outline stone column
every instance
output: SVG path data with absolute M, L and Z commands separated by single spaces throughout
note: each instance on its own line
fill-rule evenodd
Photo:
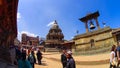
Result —
M 85 23 L 86 32 L 89 32 L 87 21 L 83 22 Z
M 3 45 L 0 45 L 0 61 L 3 62 L 11 63 L 10 52 L 9 53 L 9 49 L 3 42 Z
M 96 18 L 94 18 L 96 22 L 97 28 L 100 29 L 99 22 L 98 24 L 98 19 Z
M 2 0 L 0 0 L 0 5 L 2 5 Z

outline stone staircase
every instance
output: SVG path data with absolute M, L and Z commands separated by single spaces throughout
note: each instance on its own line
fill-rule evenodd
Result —
M 59 49 L 53 48 L 45 48 L 45 51 L 48 52 L 59 52 Z

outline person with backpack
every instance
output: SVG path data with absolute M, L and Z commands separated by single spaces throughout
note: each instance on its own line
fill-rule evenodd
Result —
M 21 56 L 22 54 L 21 59 L 18 60 L 18 68 L 32 68 L 32 67 L 29 61 L 27 60 L 26 59 L 26 54 L 24 49 L 22 53 L 21 54 Z
M 28 61 L 31 63 L 32 67 L 33 68 L 34 68 L 34 63 L 36 63 L 36 59 L 34 53 L 34 51 L 31 51 L 31 53 L 28 57 Z

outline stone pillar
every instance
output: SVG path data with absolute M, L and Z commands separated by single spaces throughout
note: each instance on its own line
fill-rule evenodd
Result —
M 83 23 L 85 23 L 86 32 L 89 32 L 87 21 Z
M 100 29 L 99 22 L 98 24 L 98 19 L 96 18 L 94 18 L 96 22 L 97 28 Z
M 11 63 L 10 52 L 9 51 L 9 47 L 8 49 L 5 45 L 1 45 L 0 48 L 0 61 L 5 62 Z
M 0 0 L 0 5 L 2 5 L 2 0 Z

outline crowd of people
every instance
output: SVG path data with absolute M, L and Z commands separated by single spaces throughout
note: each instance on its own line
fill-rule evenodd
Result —
M 11 47 L 10 45 L 10 52 L 11 60 L 13 65 L 17 65 L 18 67 L 19 68 L 35 68 L 35 65 L 36 63 L 40 65 L 43 64 L 41 62 L 42 58 L 42 54 L 40 50 L 38 49 L 35 50 L 34 48 L 29 48 L 29 49 L 17 46 L 12 45 Z M 64 68 L 76 68 L 75 63 L 75 62 L 72 56 L 72 52 L 70 50 L 66 51 L 68 50 L 63 50 L 63 53 L 61 55 L 61 60 L 63 67 Z
M 12 60 L 12 64 L 14 64 L 18 66 L 18 68 L 34 68 L 35 66 L 33 65 L 37 63 L 38 60 L 38 64 L 41 65 L 42 55 L 41 51 L 38 49 L 35 51 L 37 51 L 36 54 L 34 49 L 30 48 L 31 49 L 26 49 L 22 47 L 18 47 L 12 46 L 10 48 L 11 58 Z
M 21 47 L 12 45 L 11 47 L 10 45 L 10 50 L 9 48 L 10 52 L 11 60 L 13 65 L 17 65 L 18 67 L 19 68 L 35 68 L 35 65 L 36 63 L 40 65 L 43 63 L 41 63 L 42 57 L 42 52 L 38 49 L 35 50 L 34 48 L 27 48 L 29 49 Z M 63 52 L 61 56 L 61 60 L 63 67 L 64 68 L 76 68 L 75 63 L 75 62 L 72 56 L 72 52 L 70 50 L 66 51 L 68 50 L 63 50 Z
M 32 49 L 23 49 L 25 48 L 11 46 L 10 49 L 11 58 L 12 64 L 14 64 L 18 65 L 18 68 L 34 68 L 35 66 L 33 65 L 37 63 L 36 61 L 37 59 L 39 66 L 41 64 L 42 56 L 42 54 L 40 50 L 38 49 L 36 53 L 35 53 L 34 49 L 30 48 Z M 110 68 L 118 68 L 120 63 L 120 41 L 118 41 L 118 45 L 117 46 L 115 45 L 112 46 L 110 56 Z M 72 58 L 72 53 L 69 49 L 68 51 L 64 49 L 62 51 L 61 57 L 61 61 L 63 68 L 76 68 L 76 66 L 73 56 Z M 15 60 L 16 58 L 16 62 Z

